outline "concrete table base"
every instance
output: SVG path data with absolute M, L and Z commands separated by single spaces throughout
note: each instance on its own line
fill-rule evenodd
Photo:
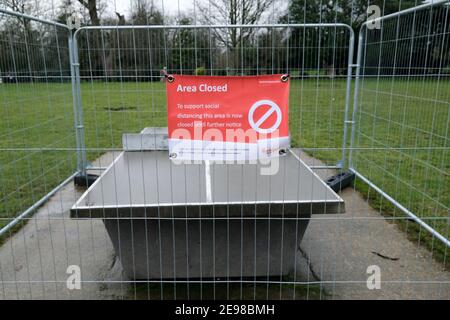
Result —
M 116 219 L 111 218 L 103 220 L 127 276 L 131 279 L 188 279 L 261 277 L 286 275 L 293 271 L 296 253 L 309 221 L 310 214 L 304 214 L 297 220 L 266 219 L 196 220 Z
M 71 209 L 71 217 L 85 219 L 103 219 L 107 230 L 127 276 L 132 279 L 189 279 L 263 277 L 287 275 L 294 268 L 296 252 L 312 214 L 332 214 L 344 212 L 345 208 L 343 200 L 332 190 L 291 150 L 270 163 L 278 169 L 268 175 L 262 173 L 267 169 L 265 163 L 232 163 L 204 162 L 179 164 L 169 159 L 167 151 L 136 150 L 122 152 L 91 187 L 83 195 Z M 133 150 L 139 147 L 139 136 L 137 145 L 127 145 Z

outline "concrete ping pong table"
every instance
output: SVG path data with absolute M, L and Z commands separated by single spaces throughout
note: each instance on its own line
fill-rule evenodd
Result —
M 174 164 L 169 158 L 167 148 L 167 128 L 146 128 L 139 134 L 127 134 L 123 136 L 124 150 L 80 198 L 71 209 L 71 218 L 97 218 L 102 219 L 126 274 L 131 279 L 180 279 L 233 278 L 286 275 L 294 269 L 295 255 L 312 214 L 341 213 L 345 211 L 343 200 L 320 179 L 298 156 L 295 150 L 288 149 L 285 156 L 279 156 L 279 170 L 273 175 L 261 175 L 262 164 L 223 164 L 203 162 L 195 164 Z

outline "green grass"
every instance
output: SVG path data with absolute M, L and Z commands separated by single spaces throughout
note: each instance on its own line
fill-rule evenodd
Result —
M 11 217 L 15 216 L 30 206 L 76 170 L 76 153 L 66 148 L 73 148 L 75 142 L 73 126 L 73 117 L 71 91 L 71 86 L 67 84 L 2 84 L 0 88 L 0 211 L 0 227 L 8 223 Z M 43 148 L 47 150 L 38 150 Z
M 357 119 L 356 147 L 361 148 L 354 152 L 354 166 L 363 174 L 413 212 L 424 218 L 441 217 L 428 222 L 445 236 L 449 237 L 448 214 L 450 195 L 448 137 L 450 83 L 446 81 L 395 80 L 365 80 L 362 84 L 360 110 Z M 40 84 L 0 84 L 0 180 L 0 227 L 37 200 L 76 170 L 75 136 L 73 126 L 73 111 L 70 84 Z M 82 83 L 82 99 L 84 111 L 86 144 L 89 149 L 88 157 L 91 161 L 110 148 L 121 148 L 121 135 L 125 132 L 138 132 L 146 126 L 166 126 L 166 106 L 165 89 L 163 83 L 109 83 Z M 345 91 L 345 81 L 308 79 L 303 81 L 292 81 L 290 100 L 290 128 L 293 144 L 307 149 L 310 154 L 329 164 L 335 164 L 341 157 Z M 404 221 L 398 224 L 413 239 L 420 239 L 420 243 L 430 248 L 435 256 L 448 264 L 445 246 L 412 223 Z M 358 180 L 357 187 L 376 209 L 386 215 L 400 217 L 401 213 Z
M 224 283 L 211 284 L 211 283 L 170 284 L 153 284 L 137 283 L 129 286 L 127 297 L 137 300 L 158 299 L 180 299 L 225 300 L 290 300 L 294 299 L 301 300 L 324 300 L 330 297 L 323 287 L 316 285 L 299 285 L 259 284 L 243 283 L 242 285 L 238 283 L 229 283 L 228 285 Z
M 419 217 L 425 218 L 430 225 L 447 238 L 450 236 L 449 229 L 450 181 L 449 172 L 450 157 L 448 143 L 449 138 L 448 134 L 450 117 L 450 81 L 407 81 L 403 80 L 385 81 L 366 80 L 362 87 L 360 112 L 357 118 L 359 131 L 364 133 L 358 135 L 355 146 L 368 149 L 355 152 L 354 165 L 359 171 L 370 178 L 378 186 Z M 417 224 L 403 220 L 400 225 L 410 238 L 426 245 L 438 259 L 445 260 L 448 267 L 448 249 L 426 231 L 419 228 Z M 362 183 L 356 185 L 371 202 L 372 206 L 380 210 L 383 214 L 401 218 L 401 212 Z

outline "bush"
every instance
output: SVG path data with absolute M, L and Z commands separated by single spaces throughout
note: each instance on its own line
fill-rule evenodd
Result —
M 206 69 L 203 67 L 199 67 L 195 69 L 194 74 L 198 76 L 199 75 L 205 75 L 206 73 Z

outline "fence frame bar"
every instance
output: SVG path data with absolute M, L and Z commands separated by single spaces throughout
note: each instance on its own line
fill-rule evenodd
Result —
M 75 75 L 73 67 L 73 55 L 75 52 L 73 46 L 73 35 L 71 30 L 67 25 L 57 22 L 39 18 L 22 13 L 8 10 L 0 8 L 0 13 L 6 15 L 29 20 L 61 28 L 67 31 L 70 68 L 74 109 L 74 118 L 76 122 L 78 120 L 75 100 L 75 91 L 74 85 Z M 80 170 L 73 173 L 58 185 L 27 209 L 14 218 L 6 225 L 0 229 L 0 237 L 7 233 L 12 228 L 16 225 L 23 219 L 31 214 L 47 201 L 62 188 L 73 180 L 76 176 L 80 174 Z M 81 138 L 75 124 L 75 131 L 77 143 L 77 159 L 82 154 L 82 151 L 79 142 Z M 77 160 L 77 170 L 83 169 L 86 165 L 82 163 L 81 158 Z M 81 117 L 81 124 L 83 121 Z
M 367 21 L 362 24 L 359 33 L 359 39 L 358 43 L 355 82 L 352 118 L 352 125 L 350 142 L 348 166 L 350 171 L 354 173 L 359 178 L 398 209 L 404 213 L 439 240 L 445 245 L 450 248 L 450 240 L 439 233 L 419 217 L 409 210 L 388 194 L 355 169 L 353 165 L 353 153 L 356 128 L 357 115 L 359 104 L 360 83 L 361 75 L 363 44 L 365 40 L 365 35 L 368 29 L 367 25 L 374 22 L 379 22 L 419 11 L 444 4 L 450 5 L 450 0 L 437 0 L 391 14 Z
M 15 16 L 20 18 L 24 18 L 30 20 L 42 23 L 59 27 L 66 29 L 69 33 L 70 29 L 67 25 L 57 22 L 39 18 L 22 13 L 14 11 L 4 9 L 0 8 L 0 13 L 2 13 L 8 15 Z
M 354 57 L 355 35 L 353 28 L 345 23 L 299 23 L 297 24 L 270 24 L 248 25 L 237 24 L 235 25 L 117 25 L 95 26 L 85 26 L 76 30 L 73 34 L 74 59 L 73 63 L 76 69 L 74 72 L 80 96 L 77 99 L 77 112 L 81 114 L 80 124 L 78 122 L 80 137 L 80 145 L 79 147 L 82 166 L 77 169 L 85 175 L 88 165 L 86 158 L 86 153 L 84 139 L 84 131 L 82 115 L 82 111 L 81 96 L 79 84 L 80 81 L 77 43 L 79 33 L 83 31 L 95 30 L 99 31 L 106 30 L 161 30 L 172 29 L 176 30 L 185 29 L 225 29 L 254 28 L 339 28 L 345 29 L 349 32 L 348 49 L 348 59 L 347 63 L 346 88 L 343 125 L 344 127 L 343 132 L 341 158 L 336 165 L 324 166 L 315 169 L 341 169 L 345 167 L 347 155 L 348 126 L 351 122 L 349 120 L 352 77 L 354 65 L 353 62 Z
M 398 202 L 396 200 L 373 183 L 367 178 L 356 170 L 352 168 L 350 170 L 359 178 L 378 193 L 404 213 L 408 216 L 415 222 L 425 229 L 438 239 L 448 247 L 450 247 L 450 240 L 446 238 L 435 230 L 420 218 Z
M 7 233 L 8 231 L 16 225 L 23 219 L 32 213 L 36 210 L 43 204 L 47 201 L 56 193 L 65 186 L 73 180 L 75 176 L 76 176 L 80 173 L 77 171 L 70 176 L 49 192 L 27 209 L 17 216 L 0 230 L 0 237 Z

